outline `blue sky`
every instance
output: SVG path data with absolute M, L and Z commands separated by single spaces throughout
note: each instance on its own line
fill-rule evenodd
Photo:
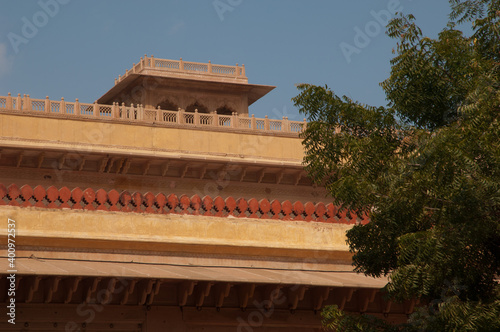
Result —
M 446 25 L 449 9 L 448 0 L 386 0 L 316 1 L 210 0 L 206 1 L 184 0 L 155 1 L 109 0 L 41 0 L 37 1 L 3 1 L 0 16 L 0 95 L 26 93 L 33 98 L 44 98 L 73 100 L 78 97 L 81 102 L 93 102 L 114 85 L 114 79 L 125 72 L 145 54 L 160 58 L 175 59 L 231 65 L 245 64 L 249 83 L 274 85 L 278 87 L 251 107 L 249 111 L 259 117 L 279 118 L 284 115 L 294 120 L 302 120 L 290 99 L 297 94 L 295 83 L 326 84 L 337 93 L 365 103 L 377 106 L 386 104 L 384 93 L 378 84 L 389 76 L 391 52 L 396 42 L 387 37 L 381 23 L 395 9 L 414 14 L 425 35 L 434 36 Z M 24 26 L 33 24 L 37 31 Z

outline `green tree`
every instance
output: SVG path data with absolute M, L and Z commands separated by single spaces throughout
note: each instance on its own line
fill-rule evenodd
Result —
M 381 84 L 389 102 L 387 107 L 371 107 L 337 95 L 328 88 L 304 84 L 298 86 L 300 94 L 292 100 L 308 118 L 309 123 L 302 136 L 306 152 L 305 161 L 306 169 L 313 180 L 325 186 L 337 204 L 345 209 L 369 213 L 372 222 L 364 226 L 355 226 L 346 234 L 356 271 L 372 276 L 389 275 L 389 283 L 386 287 L 389 296 L 396 300 L 419 298 L 428 305 L 420 307 L 404 326 L 390 326 L 376 319 L 363 316 L 349 316 L 330 306 L 323 312 L 325 325 L 343 331 L 389 331 L 393 330 L 444 331 L 500 331 L 500 155 L 500 0 L 450 0 L 451 8 L 450 21 L 435 39 L 423 36 L 412 15 L 400 15 L 388 24 L 387 34 L 398 41 L 389 78 Z M 456 27 L 460 24 L 471 24 L 473 33 L 467 37 Z

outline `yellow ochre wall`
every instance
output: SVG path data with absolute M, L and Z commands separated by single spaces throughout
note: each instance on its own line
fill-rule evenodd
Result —
M 207 159 L 236 159 L 240 161 L 263 162 L 275 164 L 300 165 L 303 158 L 303 148 L 300 139 L 295 134 L 281 135 L 266 134 L 257 132 L 253 133 L 235 128 L 226 128 L 217 130 L 212 127 L 208 130 L 196 129 L 191 125 L 186 128 L 156 126 L 151 124 L 147 125 L 128 124 L 124 121 L 101 121 L 64 119 L 58 118 L 9 114 L 0 114 L 0 144 L 4 146 L 49 148 L 65 150 L 112 153 L 125 153 L 140 156 L 169 157 L 183 155 L 187 157 Z
M 303 258 L 315 256 L 314 252 L 327 261 L 336 260 L 349 261 L 351 257 L 345 242 L 345 232 L 353 225 L 339 224 L 313 223 L 302 221 L 289 221 L 183 215 L 174 214 L 162 215 L 99 211 L 86 211 L 59 209 L 24 208 L 9 206 L 0 206 L 0 220 L 14 219 L 16 223 L 16 246 L 30 246 L 93 249 L 118 249 L 156 251 L 174 251 L 222 254 Z M 3 233 L 7 234 L 5 221 L 1 226 Z M 6 244 L 6 237 L 2 237 L 1 243 Z

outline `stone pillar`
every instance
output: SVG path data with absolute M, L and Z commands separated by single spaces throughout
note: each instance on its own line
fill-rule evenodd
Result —
M 112 115 L 111 113 L 112 118 L 118 118 L 119 116 L 119 107 L 118 103 L 114 102 L 113 101 L 112 111 Z
M 16 109 L 18 110 L 22 110 L 22 101 L 21 94 L 19 93 L 16 100 Z
M 51 104 L 48 96 L 46 96 L 44 108 L 44 110 L 46 113 L 50 113 L 51 111 Z
M 94 117 L 98 117 L 99 115 L 99 104 L 98 106 L 97 101 L 95 101 L 93 105 L 93 115 Z
M 240 106 L 241 104 L 240 108 L 242 109 L 236 111 L 240 112 L 239 113 L 248 115 L 249 114 L 248 103 L 248 95 L 245 95 L 240 98 Z
M 238 114 L 237 112 L 233 112 L 232 114 L 231 121 L 231 127 L 236 128 L 237 128 L 239 123 Z
M 24 95 L 24 97 L 23 110 L 27 111 L 31 111 L 31 108 L 30 95 Z
M 177 119 L 177 123 L 181 124 L 184 123 L 184 109 L 179 108 L 178 110 Z
M 12 97 L 10 92 L 9 92 L 7 97 L 6 100 L 6 109 L 12 109 Z
M 281 129 L 283 132 L 290 132 L 290 124 L 288 119 L 289 118 L 284 116 L 282 120 L 282 124 Z
M 75 115 L 80 115 L 80 105 L 79 100 L 77 97 L 75 100 Z
M 217 111 L 214 111 L 213 116 L 213 121 L 214 121 L 213 125 L 215 126 L 219 126 L 219 120 L 218 116 Z
M 193 117 L 193 121 L 195 126 L 199 126 L 200 122 L 200 117 L 198 111 L 198 109 L 195 109 L 194 115 Z
M 66 112 L 66 104 L 64 99 L 62 96 L 61 100 L 59 113 L 61 114 L 65 114 Z

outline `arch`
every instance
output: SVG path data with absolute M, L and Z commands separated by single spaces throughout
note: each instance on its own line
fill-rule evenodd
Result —
M 169 100 L 167 99 L 157 105 L 158 108 L 159 106 L 162 110 L 166 110 L 177 111 L 179 107 L 175 104 Z
M 195 109 L 197 109 L 199 113 L 209 113 L 208 110 L 208 108 L 200 103 L 196 102 L 190 105 L 186 108 L 186 112 L 193 112 L 194 114 Z
M 231 108 L 225 105 L 218 108 L 217 109 L 217 114 L 224 115 L 231 115 L 235 112 L 234 109 Z

